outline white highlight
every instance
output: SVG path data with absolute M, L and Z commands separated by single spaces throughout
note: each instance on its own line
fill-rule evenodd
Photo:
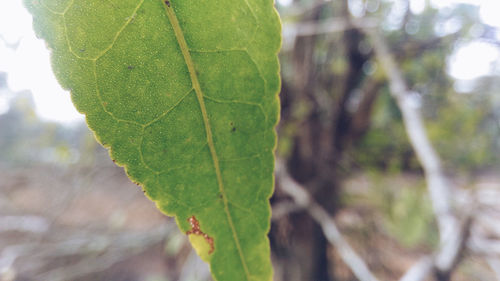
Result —
M 79 120 L 83 120 L 83 116 L 77 112 L 71 102 L 69 93 L 63 90 L 56 80 L 50 66 L 49 53 L 43 41 L 36 38 L 32 26 L 32 20 L 31 16 L 23 6 L 21 0 L 9 0 L 7 1 L 0 1 L 0 35 L 5 42 L 0 42 L 0 71 L 4 71 L 8 73 L 7 84 L 10 89 L 15 92 L 26 90 L 32 91 L 36 107 L 36 113 L 43 119 L 65 123 L 71 123 Z M 15 45 L 19 44 L 15 50 L 7 45 Z
M 495 64 L 500 57 L 500 52 L 498 48 L 487 43 L 476 41 L 459 47 L 449 59 L 449 64 L 448 71 L 451 76 L 457 79 L 466 80 L 470 80 L 478 78 L 478 77 L 487 75 L 493 72 L 495 67 Z
M 498 14 L 500 10 L 500 0 L 432 0 L 431 3 L 432 6 L 439 9 L 449 7 L 459 3 L 475 5 L 480 7 L 480 16 L 483 22 L 489 25 L 495 26 L 496 27 L 500 27 L 500 18 Z M 422 1 L 420 0 L 411 0 L 414 1 Z
M 499 14 L 500 10 L 500 1 L 498 0 L 483 0 L 480 7 L 480 16 L 484 23 L 500 28 L 500 18 Z
M 278 3 L 282 6 L 288 6 L 292 4 L 293 0 L 277 0 Z
M 426 6 L 426 1 L 424 0 L 410 0 L 409 5 L 410 3 L 410 9 L 413 14 L 419 14 L 423 12 L 425 10 Z

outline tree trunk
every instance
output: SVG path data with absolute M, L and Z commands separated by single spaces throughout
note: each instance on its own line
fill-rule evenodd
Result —
M 336 78 L 331 71 L 325 71 L 322 67 L 328 69 L 329 61 L 318 61 L 317 50 L 324 42 L 326 36 L 315 35 L 297 38 L 291 55 L 294 63 L 293 81 L 284 81 L 281 95 L 282 103 L 282 124 L 294 124 L 297 133 L 293 137 L 293 147 L 286 163 L 291 176 L 298 182 L 304 185 L 318 202 L 333 216 L 339 205 L 340 174 L 338 170 L 344 153 L 352 141 L 362 136 L 368 128 L 369 116 L 356 115 L 356 111 L 352 112 L 347 107 L 353 91 L 361 86 L 364 77 L 362 69 L 364 64 L 368 59 L 368 55 L 360 53 L 358 46 L 363 38 L 362 34 L 353 29 L 338 35 L 335 45 L 330 43 L 327 47 L 331 57 L 342 56 L 347 60 L 347 70 Z M 330 247 L 320 227 L 304 211 L 287 215 L 273 224 L 270 234 L 276 269 L 275 281 L 300 281 L 304 280 L 323 281 L 334 281 L 333 270 L 334 265 L 327 254 Z M 329 3 L 319 5 L 303 18 L 304 22 L 318 21 Z M 362 100 L 362 109 L 367 111 L 372 105 L 379 87 L 373 86 Z M 346 1 L 341 6 L 340 13 L 348 20 L 349 14 Z M 299 119 L 296 115 L 304 107 L 308 110 Z M 280 194 L 275 194 L 274 202 L 280 200 Z

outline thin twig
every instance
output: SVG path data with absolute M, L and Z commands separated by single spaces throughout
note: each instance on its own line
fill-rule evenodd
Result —
M 420 112 L 420 103 L 418 94 L 414 92 L 410 91 L 382 36 L 378 34 L 378 31 L 373 29 L 363 29 L 370 38 L 379 62 L 387 75 L 391 93 L 395 99 L 402 114 L 407 134 L 410 142 L 424 170 L 428 188 L 439 227 L 441 241 L 447 240 L 451 232 L 457 229 L 457 223 L 452 211 L 452 203 L 451 205 L 452 191 L 447 179 L 444 175 L 440 158 L 434 149 L 429 139 L 424 126 L 423 119 Z
M 496 258 L 489 258 L 488 260 L 487 258 L 487 263 L 488 263 L 490 267 L 493 271 L 495 273 L 496 277 L 497 280 L 500 281 L 500 259 Z
M 424 126 L 423 119 L 420 110 L 420 101 L 417 93 L 410 91 L 386 43 L 383 38 L 376 29 L 368 29 L 361 27 L 371 40 L 376 55 L 379 62 L 386 73 L 391 93 L 397 103 L 402 114 L 404 124 L 410 142 L 424 170 L 426 182 L 440 234 L 440 249 L 434 254 L 434 266 L 438 272 L 449 273 L 455 266 L 464 247 L 470 223 L 469 217 L 465 221 L 461 226 L 452 209 L 452 189 L 448 180 L 443 171 L 441 161 L 438 155 L 431 144 Z
M 49 227 L 49 223 L 47 219 L 43 217 L 39 216 L 27 215 L 21 215 L 17 216 L 0 216 L 0 232 L 15 231 L 23 232 L 40 233 L 44 233 L 48 231 Z
M 327 19 L 320 21 L 315 21 L 303 22 L 295 24 L 284 24 L 284 31 L 285 35 L 288 31 L 298 37 L 305 36 L 309 36 L 321 34 L 331 33 L 342 32 L 346 30 L 357 28 L 361 26 L 364 28 L 372 28 L 377 26 L 379 21 L 375 19 L 371 18 L 365 18 L 357 20 L 348 20 L 338 17 L 340 18 L 333 18 Z
M 38 271 L 36 280 L 73 280 L 77 278 L 88 274 L 102 271 L 119 262 L 130 257 L 132 255 L 145 251 L 149 246 L 157 243 L 164 239 L 174 228 L 173 224 L 168 223 L 146 232 L 132 233 L 128 233 L 80 235 L 73 236 L 60 241 L 54 240 L 54 241 L 42 243 L 38 242 L 21 244 L 8 246 L 0 252 L 0 270 L 5 269 L 14 268 L 18 269 L 15 264 L 16 260 L 23 258 L 29 261 L 29 270 L 25 265 L 22 272 L 27 271 L 34 273 Z M 78 256 L 82 259 L 72 264 L 66 264 L 62 267 L 50 268 L 46 266 L 56 259 L 60 259 L 69 256 Z M 46 271 L 42 273 L 39 272 L 42 269 Z
M 311 21 L 296 23 L 285 23 L 282 30 L 283 38 L 283 47 L 284 51 L 291 49 L 295 41 L 299 37 L 310 36 L 322 34 L 336 33 L 341 32 L 362 26 L 366 28 L 372 28 L 378 26 L 378 21 L 371 18 L 367 18 L 356 20 L 347 20 L 344 18 L 331 18 L 320 21 Z
M 378 280 L 369 269 L 367 265 L 348 243 L 338 229 L 335 222 L 328 212 L 312 199 L 308 192 L 288 174 L 283 164 L 279 161 L 276 162 L 276 175 L 279 180 L 281 190 L 291 196 L 297 205 L 304 208 L 311 216 L 322 228 L 326 238 L 335 248 L 338 252 L 341 258 L 352 271 L 357 278 L 362 281 L 378 281 Z
M 282 203 L 278 203 L 272 206 L 272 215 L 271 219 L 274 221 L 279 219 L 284 216 L 293 213 L 294 213 L 304 209 L 302 207 L 298 205 L 293 202 L 286 202 Z
M 413 265 L 403 276 L 399 281 L 418 281 L 425 280 L 425 279 L 433 269 L 434 264 L 433 261 L 432 257 L 424 257 L 418 262 Z

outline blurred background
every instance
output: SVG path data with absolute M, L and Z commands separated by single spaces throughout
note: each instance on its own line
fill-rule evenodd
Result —
M 371 274 L 381 280 L 500 280 L 500 0 L 278 0 L 276 5 L 283 21 L 283 46 L 280 54 L 282 78 L 282 111 L 277 152 L 279 167 L 275 194 L 272 199 L 273 218 L 270 236 L 276 281 L 336 281 L 369 280 Z M 0 1 L 0 281 L 74 281 L 95 280 L 118 281 L 211 281 L 207 265 L 198 259 L 172 219 L 163 216 L 143 194 L 109 158 L 107 151 L 98 145 L 84 123 L 84 118 L 73 109 L 68 93 L 60 88 L 51 71 L 48 52 L 43 42 L 35 38 L 31 26 L 31 18 L 19 0 Z M 441 164 L 438 169 L 430 169 L 415 151 L 416 143 L 411 141 L 411 119 L 404 111 L 405 104 L 423 119 L 423 131 Z M 315 206 L 323 210 L 328 219 L 323 221 L 312 214 L 310 206 L 301 206 L 289 185 L 306 190 Z M 325 231 L 325 222 L 339 230 L 342 239 L 332 240 Z M 353 263 L 341 250 L 347 247 L 357 253 L 359 259 Z M 430 179 L 436 174 L 447 181 L 434 189 Z M 443 216 L 451 218 L 450 229 L 443 229 Z M 448 253 L 446 240 L 458 240 Z M 446 215 L 439 211 L 439 204 L 444 202 Z M 394 88 L 399 79 L 404 89 Z M 403 95 L 409 103 L 397 101 Z M 365 267 L 369 274 L 356 272 Z

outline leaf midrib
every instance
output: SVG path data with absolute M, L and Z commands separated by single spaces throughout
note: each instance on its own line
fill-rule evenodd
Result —
M 234 224 L 229 210 L 229 206 L 223 182 L 218 158 L 213 139 L 212 131 L 204 101 L 204 96 L 200 86 L 192 58 L 191 57 L 184 35 L 172 6 L 173 5 L 172 0 L 168 1 L 160 0 L 163 5 L 170 23 L 173 29 L 180 48 L 189 72 L 193 88 L 195 89 L 196 96 L 201 110 L 207 137 L 207 141 L 213 162 L 218 184 L 219 190 L 221 194 L 228 223 L 231 229 L 232 235 L 237 248 L 238 254 L 245 272 L 246 279 L 250 281 L 250 275 Z

